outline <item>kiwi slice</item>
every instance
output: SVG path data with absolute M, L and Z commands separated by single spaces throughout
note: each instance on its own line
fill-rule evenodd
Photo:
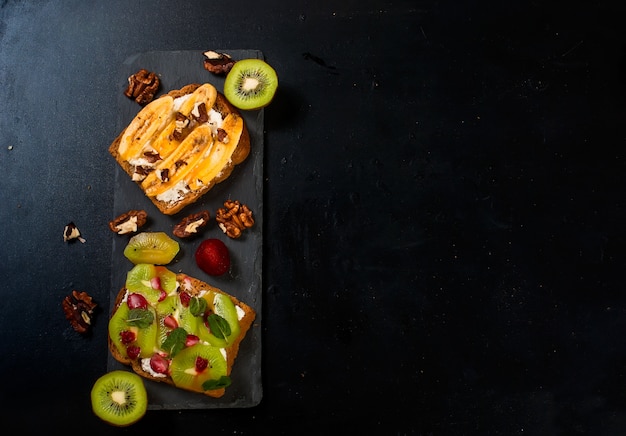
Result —
M 197 329 L 199 338 L 207 342 L 216 347 L 225 348 L 229 346 L 239 335 L 240 329 L 237 311 L 235 306 L 230 297 L 221 293 L 209 291 L 203 297 L 207 302 L 207 307 L 209 314 L 201 324 L 200 322 Z M 225 322 L 229 325 L 227 327 L 222 324 Z
M 226 77 L 224 85 L 224 94 L 230 103 L 236 107 L 243 110 L 250 110 L 259 109 L 266 106 L 272 101 L 278 86 L 278 78 L 276 72 L 271 66 L 261 59 L 244 59 L 236 62 L 231 70 Z
M 156 266 L 152 264 L 139 263 L 132 268 L 127 274 L 125 286 L 128 291 L 140 293 L 152 304 L 156 304 L 162 297 L 162 293 L 168 294 L 176 289 L 176 274 L 163 266 Z
M 117 309 L 109 321 L 108 330 L 109 336 L 119 353 L 124 357 L 128 357 L 127 348 L 131 345 L 139 347 L 140 350 L 139 357 L 144 358 L 150 357 L 155 351 L 158 331 L 156 320 L 156 311 L 151 307 L 144 309 L 152 314 L 145 319 L 152 322 L 142 322 L 142 314 L 141 310 L 135 312 L 131 311 L 126 303 L 122 303 Z M 134 341 L 125 344 L 122 339 L 122 332 L 132 332 L 135 337 Z
M 207 386 L 222 387 L 218 382 L 227 376 L 227 363 L 219 348 L 213 347 L 209 345 L 197 344 L 196 345 L 186 348 L 177 353 L 172 360 L 170 366 L 170 371 L 173 382 L 178 387 L 182 387 L 199 392 L 205 392 Z
M 147 264 L 164 265 L 170 263 L 178 253 L 180 248 L 178 242 L 169 237 L 165 232 L 143 232 L 132 236 L 124 250 L 124 254 L 132 263 L 137 264 L 143 263 Z
M 156 309 L 158 316 L 158 330 L 157 339 L 159 344 L 162 344 L 173 328 L 165 325 L 165 318 L 171 315 L 176 319 L 178 326 L 184 329 L 189 334 L 196 334 L 200 318 L 196 317 L 192 315 L 189 308 L 184 306 L 183 305 L 178 295 L 171 295 L 156 305 Z
M 91 399 L 93 412 L 101 419 L 106 422 L 115 426 L 124 427 L 133 424 L 141 419 L 145 414 L 148 402 L 146 389 L 141 377 L 134 373 L 121 370 L 116 370 L 105 374 L 98 378 L 94 384 L 91 391 Z

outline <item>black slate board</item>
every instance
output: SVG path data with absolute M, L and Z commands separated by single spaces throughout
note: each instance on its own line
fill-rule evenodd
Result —
M 177 389 L 165 384 L 145 380 L 149 398 L 149 409 L 245 408 L 257 405 L 262 398 L 261 367 L 262 250 L 263 206 L 263 133 L 264 111 L 242 111 L 251 139 L 251 151 L 247 160 L 236 168 L 228 179 L 217 185 L 195 204 L 189 206 L 174 216 L 166 216 L 159 211 L 120 167 L 116 165 L 115 176 L 114 210 L 111 214 L 111 219 L 131 209 L 144 209 L 148 214 L 148 221 L 141 231 L 164 231 L 180 243 L 180 251 L 168 268 L 175 272 L 182 272 L 205 281 L 235 296 L 249 305 L 256 311 L 256 320 L 242 343 L 231 374 L 232 382 L 223 397 L 218 399 Z M 162 81 L 159 95 L 191 83 L 211 83 L 222 93 L 224 77 L 214 75 L 203 68 L 203 51 L 154 51 L 133 55 L 124 62 L 119 73 L 120 80 L 117 131 L 121 132 L 142 107 L 123 95 L 127 78 L 141 68 L 157 73 Z M 216 226 L 215 213 L 226 199 L 238 200 L 248 205 L 253 212 L 256 224 L 237 239 L 230 239 Z M 212 278 L 197 267 L 194 257 L 195 250 L 202 240 L 209 237 L 222 239 L 228 246 L 231 256 L 231 270 L 223 276 Z M 112 254 L 111 307 L 133 264 L 123 256 L 123 251 L 132 235 L 116 235 L 113 239 Z M 211 221 L 200 234 L 190 239 L 179 239 L 172 235 L 173 226 L 185 216 L 206 209 L 211 213 Z M 228 53 L 235 59 L 263 58 L 262 52 L 255 50 L 218 50 Z M 117 362 L 109 355 L 107 365 L 108 370 L 127 368 Z

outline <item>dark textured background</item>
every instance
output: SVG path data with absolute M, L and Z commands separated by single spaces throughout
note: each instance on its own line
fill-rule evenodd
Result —
M 62 298 L 73 288 L 87 290 L 106 307 L 111 273 L 111 234 L 106 225 L 112 214 L 114 164 L 106 149 L 116 134 L 116 101 L 125 84 L 117 72 L 130 54 L 152 50 L 204 50 L 218 47 L 261 50 L 280 75 L 280 92 L 265 113 L 263 324 L 263 401 L 251 409 L 150 411 L 140 423 L 119 433 L 142 431 L 226 434 L 319 434 L 362 424 L 375 434 L 480 435 L 617 435 L 626 433 L 626 363 L 625 220 L 626 6 L 622 1 L 313 1 L 24 1 L 0 1 L 0 245 L 1 417 L 25 429 L 109 435 L 113 430 L 92 416 L 87 393 L 106 368 L 106 322 L 100 317 L 90 339 L 73 333 L 59 308 Z M 87 243 L 66 245 L 61 232 L 69 220 L 79 221 Z

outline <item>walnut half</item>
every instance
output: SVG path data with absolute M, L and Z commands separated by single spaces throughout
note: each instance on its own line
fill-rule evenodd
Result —
M 89 295 L 85 292 L 81 292 L 73 290 L 71 294 L 65 297 L 62 303 L 63 310 L 67 319 L 75 330 L 79 333 L 83 334 L 88 332 L 91 327 L 95 309 L 97 305 Z
M 128 85 L 123 94 L 134 100 L 141 105 L 145 105 L 153 100 L 160 86 L 160 79 L 154 72 L 150 72 L 145 69 L 140 69 L 138 72 L 128 77 Z
M 236 200 L 228 200 L 224 202 L 224 208 L 217 209 L 216 220 L 219 226 L 226 235 L 231 238 L 239 238 L 244 230 L 253 226 L 254 222 L 252 212 L 247 205 L 243 204 Z
M 147 213 L 143 210 L 132 210 L 120 215 L 113 220 L 109 222 L 109 228 L 114 232 L 120 235 L 135 232 L 147 222 Z
M 173 229 L 173 234 L 180 238 L 186 238 L 194 234 L 197 234 L 200 228 L 205 226 L 209 222 L 210 215 L 208 211 L 201 211 L 201 212 L 194 214 L 188 216 L 182 219 Z

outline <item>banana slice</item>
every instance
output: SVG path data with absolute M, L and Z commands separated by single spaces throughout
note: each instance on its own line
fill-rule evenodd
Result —
M 142 109 L 133 120 L 124 132 L 119 144 L 118 152 L 123 160 L 128 161 L 141 155 L 145 148 L 149 147 L 153 139 L 167 126 L 174 116 L 174 99 L 170 96 L 164 96 L 153 101 Z
M 221 172 L 227 165 L 232 158 L 233 153 L 237 147 L 240 137 L 243 131 L 244 123 L 242 118 L 233 114 L 228 114 L 223 121 L 221 128 L 227 132 L 227 138 L 224 142 L 216 141 L 209 155 L 205 157 L 201 164 L 196 167 L 196 170 L 190 173 L 185 177 L 185 181 L 192 191 L 196 190 L 205 185 L 210 181 L 218 178 Z
M 168 160 L 167 165 L 159 165 L 156 172 L 160 171 L 167 170 L 168 177 L 167 181 L 159 183 L 154 183 L 144 189 L 147 196 L 153 197 L 161 194 L 174 186 L 188 174 L 193 171 L 202 160 L 211 155 L 214 143 L 214 139 L 209 125 L 203 124 L 194 129 L 181 144 L 179 147 L 185 150 L 178 159 L 172 162 Z M 155 180 L 161 181 L 158 177 Z
M 207 111 L 211 109 L 217 98 L 217 92 L 216 88 L 208 84 L 204 84 L 196 89 L 193 93 L 182 98 L 178 107 L 176 101 L 173 107 L 174 113 L 173 117 L 151 144 L 151 147 L 164 159 L 178 147 L 181 141 L 175 137 L 174 132 L 177 126 L 176 116 L 176 112 L 181 113 L 184 117 L 188 118 L 192 115 L 199 115 L 197 107 L 204 103 Z

